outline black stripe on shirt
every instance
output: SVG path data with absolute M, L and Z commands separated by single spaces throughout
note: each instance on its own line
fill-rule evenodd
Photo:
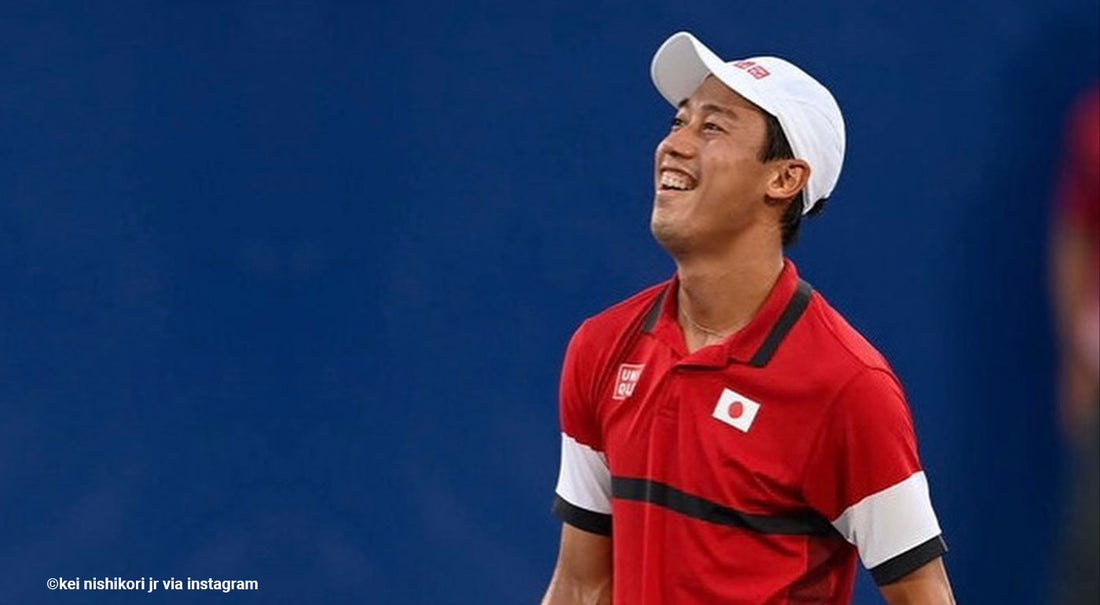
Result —
M 607 536 L 611 536 L 612 520 L 610 514 L 597 513 L 574 505 L 556 495 L 552 508 L 553 513 L 564 522 L 579 529 L 592 533 Z
M 700 497 L 688 494 L 666 484 L 642 478 L 612 477 L 612 496 L 624 500 L 641 501 L 663 507 L 696 519 L 725 526 L 742 528 L 765 534 L 798 535 L 820 535 L 835 531 L 827 519 L 815 514 L 784 517 L 759 515 L 738 511 Z
M 869 570 L 876 584 L 881 586 L 896 581 L 929 562 L 941 556 L 947 552 L 947 548 L 942 536 L 937 536 L 874 567 Z
M 762 367 L 767 364 L 787 334 L 804 312 L 808 305 L 812 294 L 812 288 L 810 284 L 800 279 L 795 293 L 757 351 L 748 363 L 755 367 Z
M 642 332 L 651 333 L 655 326 L 662 310 L 664 300 L 668 291 L 667 287 L 662 290 L 648 309 L 643 322 Z

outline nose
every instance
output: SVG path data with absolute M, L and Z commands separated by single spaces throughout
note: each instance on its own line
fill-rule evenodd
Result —
M 690 131 L 690 129 L 685 126 L 671 131 L 668 134 L 660 143 L 657 150 L 659 155 L 670 155 L 674 157 L 685 158 L 693 158 L 697 150 L 695 138 Z

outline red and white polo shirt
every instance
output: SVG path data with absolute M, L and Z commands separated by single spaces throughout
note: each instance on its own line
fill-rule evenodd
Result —
M 676 278 L 651 288 L 583 322 L 569 344 L 561 380 L 562 459 L 554 510 L 565 522 L 586 531 L 612 535 L 614 602 L 629 605 L 849 603 L 857 554 L 879 584 L 889 583 L 946 552 L 919 460 L 912 421 L 901 386 L 883 357 L 799 277 L 790 260 L 753 322 L 724 341 L 688 354 L 677 318 Z

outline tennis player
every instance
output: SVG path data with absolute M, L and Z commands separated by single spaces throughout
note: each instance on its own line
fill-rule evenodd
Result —
M 651 72 L 656 88 L 676 109 L 669 132 L 656 149 L 651 232 L 676 263 L 676 275 L 584 321 L 568 345 L 561 380 L 562 455 L 554 509 L 563 522 L 559 556 L 543 605 L 849 604 L 857 559 L 869 570 L 889 604 L 953 604 L 942 557 L 946 550 L 919 458 L 913 423 L 902 387 L 885 359 L 802 278 L 783 251 L 796 237 L 803 216 L 820 210 L 839 178 L 845 147 L 844 125 L 839 107 L 827 89 L 793 64 L 771 56 L 724 62 L 688 32 L 669 37 L 653 58 Z

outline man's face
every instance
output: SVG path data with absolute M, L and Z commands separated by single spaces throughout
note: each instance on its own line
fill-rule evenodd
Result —
M 651 220 L 651 230 L 658 241 L 672 254 L 719 250 L 756 221 L 762 220 L 767 182 L 770 174 L 768 166 L 759 159 L 766 136 L 766 121 L 761 110 L 713 77 L 708 77 L 678 109 L 670 131 L 657 147 L 655 159 L 655 197 Z

